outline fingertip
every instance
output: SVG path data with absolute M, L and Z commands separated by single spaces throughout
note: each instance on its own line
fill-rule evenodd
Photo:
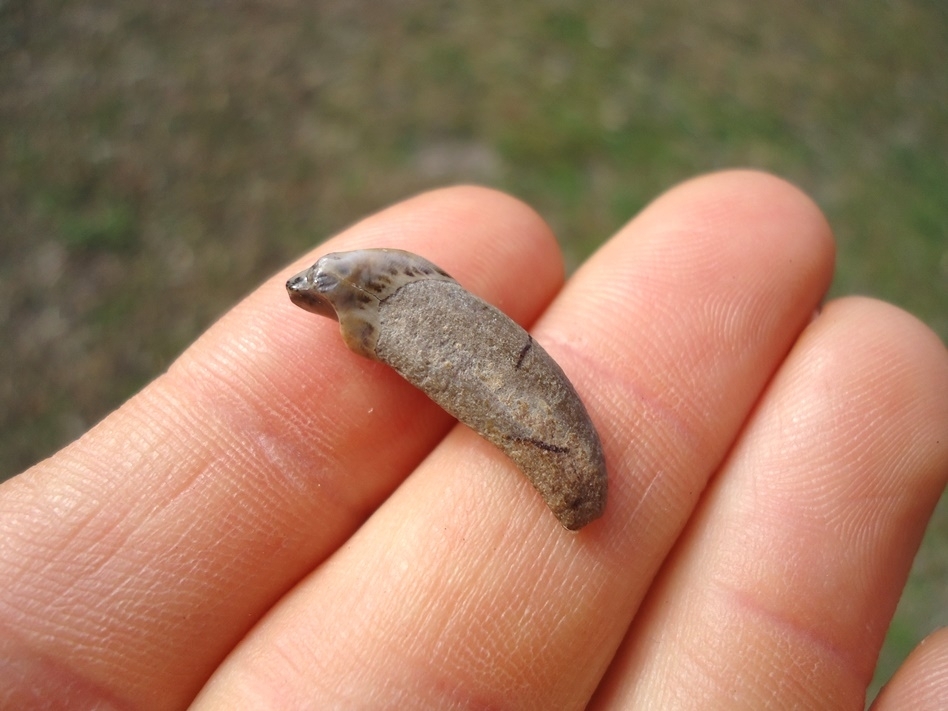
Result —
M 876 409 L 892 419 L 914 442 L 900 468 L 925 478 L 912 483 L 917 487 L 925 480 L 929 486 L 943 488 L 948 474 L 948 437 L 940 436 L 948 427 L 948 350 L 933 331 L 915 316 L 896 306 L 870 297 L 852 296 L 835 300 L 827 304 L 808 330 L 821 361 L 817 366 L 824 368 L 833 366 L 859 387 L 860 391 L 849 395 L 855 400 L 871 396 Z M 928 465 L 917 469 L 913 464 L 922 461 Z
M 885 711 L 907 709 L 939 709 L 948 708 L 948 628 L 942 628 L 932 633 L 916 647 L 891 679 L 883 688 L 871 706 L 872 711 Z
M 675 186 L 652 203 L 646 213 L 657 211 L 665 221 L 668 214 L 678 214 L 682 223 L 680 228 L 717 236 L 733 231 L 733 225 L 749 225 L 748 233 L 761 241 L 777 238 L 821 266 L 827 280 L 831 277 L 835 254 L 835 243 L 830 225 L 818 204 L 798 186 L 778 176 L 758 170 L 738 169 L 717 172 L 699 176 Z
M 518 198 L 496 189 L 472 185 L 462 185 L 435 189 L 422 193 L 372 215 L 325 243 L 301 260 L 306 263 L 324 252 L 374 247 L 389 247 L 403 249 L 417 253 L 442 267 L 469 289 L 490 299 L 492 290 L 499 290 L 498 300 L 514 300 L 518 296 L 508 286 L 515 283 L 521 292 L 536 285 L 547 284 L 545 301 L 562 285 L 564 269 L 562 258 L 556 238 L 549 226 L 536 210 Z M 528 281 L 511 279 L 511 273 L 529 274 Z

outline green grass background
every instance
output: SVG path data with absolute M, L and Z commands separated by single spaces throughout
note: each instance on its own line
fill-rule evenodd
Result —
M 658 193 L 697 173 L 730 166 L 759 166 L 796 182 L 819 202 L 834 226 L 840 248 L 833 294 L 866 293 L 895 302 L 925 320 L 946 340 L 948 327 L 948 4 L 935 0 L 762 3 L 752 0 L 437 2 L 195 0 L 191 2 L 0 0 L 0 480 L 71 441 L 157 374 L 223 311 L 284 263 L 364 214 L 425 188 L 472 181 L 505 189 L 534 205 L 553 226 L 573 267 Z M 948 513 L 941 507 L 927 537 L 883 653 L 878 676 L 884 680 L 921 636 L 946 621 Z

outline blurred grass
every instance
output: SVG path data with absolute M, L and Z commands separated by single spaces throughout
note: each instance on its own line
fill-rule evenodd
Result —
M 948 6 L 937 1 L 853 0 L 773 6 L 749 0 L 594 2 L 473 3 L 280 0 L 266 5 L 227 0 L 178 3 L 2 0 L 0 9 L 0 298 L 0 478 L 11 475 L 73 439 L 153 377 L 222 312 L 290 258 L 366 213 L 428 187 L 470 180 L 506 189 L 534 205 L 554 227 L 573 267 L 659 192 L 696 173 L 735 165 L 765 168 L 795 181 L 821 203 L 840 241 L 834 294 L 864 292 L 895 302 L 926 320 L 946 340 L 948 330 Z M 945 620 L 947 515 L 942 508 L 933 523 L 879 666 L 882 679 L 926 631 Z

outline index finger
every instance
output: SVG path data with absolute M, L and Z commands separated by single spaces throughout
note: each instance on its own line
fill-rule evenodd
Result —
M 213 327 L 162 376 L 73 445 L 0 487 L 0 654 L 15 663 L 17 683 L 0 686 L 52 698 L 67 692 L 74 707 L 90 707 L 98 699 L 168 708 L 187 704 L 229 650 L 281 595 L 343 542 L 450 429 L 451 418 L 385 367 L 353 355 L 340 342 L 338 325 L 292 307 L 283 286 L 288 276 L 314 261 L 317 253 L 370 246 L 392 246 L 423 253 L 521 323 L 531 323 L 562 283 L 562 266 L 554 238 L 535 212 L 509 197 L 485 189 L 459 188 L 423 195 L 368 218 L 269 280 Z

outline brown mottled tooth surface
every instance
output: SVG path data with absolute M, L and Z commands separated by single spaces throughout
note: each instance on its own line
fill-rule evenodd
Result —
M 607 493 L 606 467 L 599 437 L 579 397 L 562 370 L 523 328 L 492 306 L 465 290 L 442 269 L 413 253 L 389 249 L 370 249 L 328 254 L 286 283 L 292 302 L 309 311 L 338 320 L 345 343 L 356 353 L 386 363 L 452 415 L 506 452 L 530 480 L 564 527 L 576 531 L 603 514 Z

